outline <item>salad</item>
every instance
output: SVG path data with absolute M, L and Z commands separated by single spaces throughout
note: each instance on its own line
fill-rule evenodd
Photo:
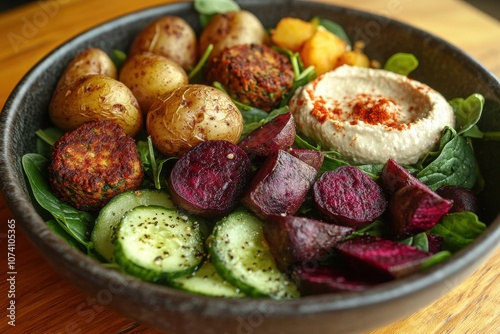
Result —
M 193 61 L 187 53 L 192 47 L 176 48 L 183 61 L 165 61 L 139 51 L 149 38 L 139 35 L 133 43 L 134 52 L 115 51 L 111 65 L 98 50 L 86 52 L 95 60 L 95 52 L 107 62 L 106 73 L 83 74 L 68 67 L 58 85 L 50 109 L 54 127 L 38 131 L 37 153 L 25 154 L 22 163 L 34 196 L 49 227 L 74 247 L 108 267 L 145 280 L 200 294 L 232 298 L 261 297 L 288 299 L 310 294 L 362 290 L 424 270 L 446 259 L 475 240 L 487 227 L 477 217 L 478 206 L 476 194 L 482 190 L 482 180 L 471 143 L 480 139 L 498 140 L 498 133 L 482 132 L 477 126 L 485 100 L 480 94 L 448 100 L 456 118 L 456 127 L 444 127 L 439 143 L 415 164 L 403 165 L 392 159 L 384 163 L 355 164 L 333 148 L 325 149 L 300 132 L 289 109 L 289 102 L 302 87 L 339 66 L 365 66 L 408 76 L 419 64 L 414 55 L 399 53 L 379 64 L 364 54 L 362 42 L 352 43 L 340 26 L 330 20 L 315 18 L 308 22 L 286 17 L 284 30 L 262 28 L 253 14 L 240 10 L 234 2 L 217 2 L 224 7 L 213 8 L 210 1 L 194 1 L 201 20 L 209 33 L 199 41 L 200 56 Z M 72 86 L 107 87 L 121 94 L 122 106 L 107 119 L 89 119 L 98 107 L 90 101 L 88 109 L 82 108 L 84 96 L 71 96 Z M 152 99 L 136 81 L 125 83 L 110 77 L 137 78 L 123 73 L 136 71 L 146 61 L 164 69 L 177 83 L 158 88 L 165 93 Z M 237 45 L 219 45 L 213 24 L 237 14 L 231 21 L 235 26 L 245 26 L 244 33 Z M 251 65 L 237 71 L 266 77 L 267 81 L 237 80 L 227 63 L 235 59 L 241 64 L 252 59 Z M 90 112 L 83 121 L 61 116 L 75 105 Z M 193 43 L 192 34 L 178 18 L 167 18 L 182 31 L 182 43 Z M 196 123 L 188 139 L 178 125 L 179 121 Z M 337 53 L 337 57 L 325 63 L 325 50 L 318 50 L 316 45 L 326 45 L 329 55 Z M 158 128 L 172 112 L 177 123 Z M 272 78 L 266 68 L 279 68 Z M 117 101 L 105 101 L 108 105 L 115 106 Z

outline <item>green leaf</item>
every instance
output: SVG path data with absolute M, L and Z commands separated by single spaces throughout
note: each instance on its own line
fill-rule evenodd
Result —
M 210 15 L 218 13 L 224 13 L 230 11 L 238 11 L 240 8 L 236 2 L 232 0 L 194 0 L 194 6 L 195 10 L 200 14 Z
M 477 123 L 481 117 L 485 101 L 484 97 L 481 95 L 476 93 L 471 95 L 465 99 L 463 98 L 456 98 L 449 101 L 449 103 L 452 107 L 455 113 L 457 119 L 458 127 L 457 131 L 459 135 L 464 134 L 473 128 Z M 479 129 L 476 127 L 473 132 L 468 133 L 470 134 L 474 134 L 475 138 L 478 134 Z
M 118 71 L 120 70 L 127 59 L 127 55 L 124 51 L 118 50 L 114 49 L 116 50 L 113 50 L 110 56 L 111 59 L 115 65 Z
M 268 113 L 257 108 L 251 108 L 247 110 L 241 110 L 242 116 L 243 116 L 244 124 L 243 131 L 240 140 L 241 140 L 247 136 L 253 131 L 263 125 L 269 122 L 278 116 L 287 112 L 288 112 L 288 106 L 285 106 L 274 110 Z
M 471 243 L 486 230 L 487 226 L 478 219 L 477 215 L 471 212 L 458 212 L 446 214 L 440 222 L 433 227 L 429 232 L 443 237 L 443 249 L 454 253 L 465 247 Z
M 194 9 L 198 12 L 201 25 L 204 27 L 209 23 L 213 16 L 231 11 L 236 11 L 241 10 L 239 6 L 235 1 L 229 0 L 194 0 Z
M 429 246 L 427 234 L 423 232 L 412 236 L 400 241 L 400 243 L 402 243 L 413 247 L 428 253 L 429 249 Z
M 32 153 L 22 156 L 22 165 L 31 187 L 34 197 L 41 207 L 50 212 L 63 229 L 78 242 L 87 248 L 95 219 L 90 213 L 78 210 L 70 205 L 60 200 L 51 192 L 49 184 L 47 180 L 47 168 L 49 161 L 44 157 L 38 154 Z
M 64 240 L 72 247 L 78 250 L 83 251 L 85 251 L 84 250 L 81 244 L 79 243 L 68 233 L 66 231 L 59 223 L 59 222 L 54 219 L 53 219 L 46 222 L 47 226 L 53 231 L 60 237 Z
M 465 137 L 459 136 L 455 133 L 454 137 L 445 143 L 438 157 L 421 170 L 416 176 L 433 190 L 437 190 L 440 187 L 446 185 L 454 185 L 463 186 L 467 188 L 472 188 L 476 182 L 477 176 L 477 164 L 471 144 Z
M 441 251 L 433 255 L 424 262 L 421 267 L 421 270 L 425 270 L 442 262 L 452 256 L 451 252 L 447 251 Z
M 383 67 L 386 70 L 403 75 L 407 76 L 418 67 L 419 63 L 417 58 L 413 54 L 405 53 L 396 53 L 389 58 L 386 62 Z

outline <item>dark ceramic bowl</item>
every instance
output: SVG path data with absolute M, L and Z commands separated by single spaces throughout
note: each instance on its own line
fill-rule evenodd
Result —
M 472 244 L 445 262 L 425 272 L 358 293 L 327 294 L 280 302 L 266 299 L 251 299 L 233 300 L 196 296 L 162 286 L 146 283 L 105 268 L 85 255 L 74 250 L 48 228 L 33 206 L 21 166 L 22 154 L 35 151 L 35 131 L 48 125 L 47 107 L 59 75 L 73 56 L 86 47 L 94 46 L 109 51 L 116 49 L 126 50 L 136 33 L 156 17 L 167 14 L 180 15 L 199 30 L 198 18 L 190 3 L 181 3 L 152 8 L 119 18 L 92 29 L 67 42 L 43 59 L 22 79 L 9 98 L 1 115 L 0 179 L 3 192 L 16 220 L 46 260 L 64 277 L 91 296 L 126 316 L 169 333 L 334 333 L 351 333 L 370 330 L 402 318 L 437 299 L 473 272 L 494 250 L 500 239 L 500 221 L 498 199 L 500 192 L 500 174 L 498 170 L 499 142 L 478 142 L 475 148 L 485 181 L 480 218 L 489 225 L 487 231 Z M 364 39 L 366 43 L 366 52 L 373 58 L 383 61 L 397 51 L 412 52 L 420 61 L 420 67 L 411 75 L 441 92 L 446 98 L 465 97 L 475 92 L 483 94 L 488 101 L 480 128 L 500 131 L 500 83 L 491 73 L 455 47 L 427 33 L 393 20 L 350 9 L 303 1 L 250 0 L 241 2 L 242 7 L 255 13 L 267 27 L 275 25 L 280 18 L 287 15 L 307 19 L 317 16 L 331 19 L 342 25 L 353 40 Z

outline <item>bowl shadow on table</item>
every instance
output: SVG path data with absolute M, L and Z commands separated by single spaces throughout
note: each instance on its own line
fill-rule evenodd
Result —
M 227 300 L 191 295 L 164 287 L 139 281 L 105 268 L 83 254 L 73 250 L 46 227 L 40 216 L 34 211 L 20 162 L 23 154 L 35 151 L 35 131 L 49 125 L 46 109 L 59 76 L 70 59 L 80 51 L 90 46 L 99 47 L 110 53 L 114 49 L 126 50 L 140 29 L 159 15 L 172 14 L 182 16 L 196 28 L 200 29 L 198 18 L 188 3 L 157 7 L 126 16 L 87 32 L 66 43 L 45 58 L 20 82 L 7 102 L 1 116 L 2 140 L 0 165 L 3 191 L 9 206 L 28 237 L 48 262 L 65 278 L 97 300 L 127 316 L 145 324 L 172 333 L 231 333 L 236 332 L 281 333 L 320 333 L 327 332 L 352 333 L 363 332 L 392 322 L 412 313 L 436 299 L 473 272 L 493 250 L 500 236 L 499 208 L 494 199 L 500 191 L 500 179 L 496 171 L 498 143 L 488 142 L 475 145 L 478 159 L 483 167 L 481 171 L 486 180 L 483 198 L 484 207 L 480 214 L 482 220 L 493 225 L 472 245 L 455 255 L 453 259 L 426 272 L 359 293 L 312 296 L 290 301 L 277 301 L 261 299 Z M 465 97 L 476 92 L 482 93 L 488 100 L 484 127 L 500 130 L 499 117 L 500 86 L 497 79 L 479 64 L 451 45 L 431 35 L 393 20 L 349 9 L 298 1 L 258 1 L 242 1 L 242 6 L 254 12 L 266 26 L 274 26 L 280 18 L 286 15 L 309 19 L 316 16 L 332 19 L 342 25 L 353 40 L 363 37 L 366 43 L 366 52 L 373 58 L 383 60 L 398 51 L 414 53 L 421 62 L 414 76 L 442 93 L 446 98 Z

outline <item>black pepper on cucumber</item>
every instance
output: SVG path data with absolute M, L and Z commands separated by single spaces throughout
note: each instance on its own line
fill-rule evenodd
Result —
M 116 244 L 114 255 L 117 263 L 128 273 L 144 280 L 155 282 L 165 282 L 170 279 L 191 273 L 201 264 L 205 256 L 204 242 L 199 224 L 189 217 L 174 209 L 151 205 L 152 206 L 139 206 L 125 213 L 116 231 Z
M 260 297 L 270 297 L 276 299 L 288 299 L 298 297 L 299 293 L 297 287 L 289 277 L 278 269 L 273 256 L 265 240 L 263 233 L 263 222 L 255 216 L 247 211 L 240 210 L 232 213 L 216 223 L 210 241 L 210 252 L 211 260 L 219 274 L 226 280 L 239 288 L 249 296 Z
M 151 189 L 142 189 L 144 190 L 127 191 L 116 196 L 109 202 L 101 210 L 96 220 L 94 228 L 91 235 L 91 239 L 94 249 L 98 255 L 108 262 L 114 263 L 115 231 L 119 224 L 124 214 L 129 210 L 142 205 L 156 205 L 172 209 L 175 209 L 169 193 L 161 190 Z

